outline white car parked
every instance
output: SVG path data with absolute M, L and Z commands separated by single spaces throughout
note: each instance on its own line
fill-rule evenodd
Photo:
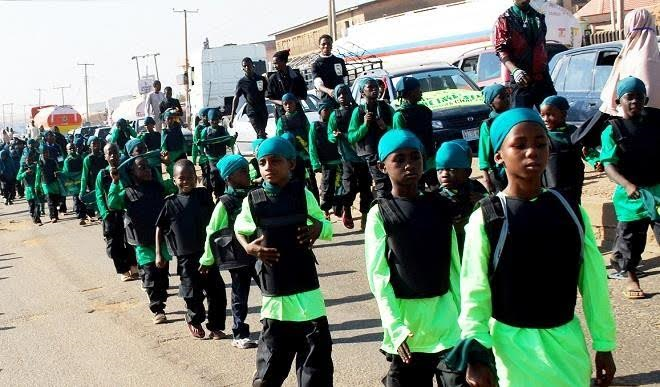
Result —
M 248 117 L 245 113 L 246 104 L 244 102 L 238 109 L 234 121 L 233 128 L 226 127 L 231 135 L 238 133 L 234 151 L 245 156 L 253 156 L 252 143 L 256 138 L 256 133 L 249 121 Z M 319 99 L 315 96 L 309 94 L 306 100 L 301 101 L 303 109 L 310 123 L 319 120 L 318 110 Z M 274 116 L 274 104 L 267 100 L 266 103 L 269 115 L 266 130 L 268 137 L 274 136 L 276 131 L 276 124 Z

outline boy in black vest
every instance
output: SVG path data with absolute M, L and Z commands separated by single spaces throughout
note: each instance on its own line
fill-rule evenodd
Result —
M 377 152 L 378 142 L 385 132 L 392 127 L 394 112 L 390 105 L 384 101 L 378 100 L 379 90 L 378 82 L 375 79 L 369 78 L 362 80 L 359 86 L 360 91 L 366 102 L 362 105 L 358 106 L 353 112 L 348 131 L 348 141 L 355 146 L 357 155 L 363 158 L 367 163 L 375 185 L 375 194 L 376 198 L 384 198 L 390 196 L 391 184 L 389 179 L 378 167 L 378 156 Z
M 370 209 L 365 232 L 365 252 L 368 280 L 380 311 L 384 333 L 381 349 L 391 363 L 389 371 L 382 382 L 387 386 L 428 386 L 436 378 L 439 385 L 456 387 L 463 377 L 459 374 L 439 371 L 437 367 L 443 353 L 453 347 L 460 340 L 460 330 L 458 326 L 460 261 L 449 209 L 449 201 L 435 193 L 420 193 L 419 184 L 424 168 L 424 147 L 412 132 L 393 128 L 381 138 L 378 147 L 380 166 L 392 183 L 392 197 L 376 199 L 378 204 Z
M 621 279 L 627 278 L 628 283 L 623 295 L 630 299 L 639 299 L 647 297 L 639 285 L 640 272 L 637 267 L 641 261 L 641 255 L 645 248 L 648 227 L 652 226 L 657 243 L 660 243 L 660 224 L 657 211 L 657 199 L 660 195 L 660 173 L 657 167 L 660 163 L 660 133 L 657 120 L 652 118 L 649 111 L 644 108 L 648 101 L 646 86 L 640 79 L 629 77 L 620 81 L 617 87 L 618 100 L 623 112 L 623 118 L 612 119 L 601 135 L 601 160 L 607 174 L 617 185 L 612 199 L 618 222 L 614 248 L 611 264 L 617 272 L 610 278 Z
M 323 297 L 320 290 L 314 255 L 311 248 L 317 237 L 329 241 L 332 237 L 332 227 L 325 217 L 312 193 L 298 179 L 289 179 L 295 165 L 296 152 L 292 144 L 280 136 L 266 139 L 260 146 L 257 156 L 264 180 L 263 187 L 250 192 L 244 202 L 234 227 L 237 238 L 248 254 L 258 258 L 257 267 L 263 296 L 261 313 L 263 328 L 259 341 L 257 353 L 257 368 L 252 386 L 280 386 L 286 378 L 295 356 L 299 387 L 321 387 L 332 386 L 333 366 L 331 356 L 332 345 Z M 252 243 L 247 240 L 254 236 Z
M 331 105 L 326 102 L 320 103 L 318 109 L 320 121 L 316 121 L 311 124 L 309 130 L 309 152 L 312 168 L 315 173 L 322 172 L 322 178 L 320 192 L 320 207 L 325 212 L 326 220 L 330 218 L 329 210 L 339 202 L 335 197 L 336 193 L 337 181 L 338 174 L 341 174 L 341 158 L 338 151 L 337 145 L 328 140 L 328 121 L 331 110 Z M 341 216 L 341 213 L 336 211 L 336 216 Z M 343 210 L 342 205 L 338 209 Z
M 156 220 L 164 203 L 165 192 L 163 187 L 153 174 L 153 170 L 146 158 L 139 156 L 132 161 L 131 176 L 132 185 L 126 187 L 121 183 L 118 171 L 114 168 L 111 173 L 112 181 L 108 191 L 108 207 L 113 210 L 125 210 L 124 223 L 128 245 L 134 246 L 142 285 L 149 298 L 149 307 L 153 315 L 153 324 L 160 324 L 166 322 L 165 305 L 169 283 L 168 263 L 157 265 L 154 245 L 155 237 Z M 170 262 L 171 256 L 167 252 L 161 250 L 166 262 Z
M 244 249 L 238 242 L 233 231 L 236 218 L 241 210 L 242 201 L 247 196 L 250 185 L 247 160 L 239 155 L 228 155 L 219 161 L 217 167 L 222 178 L 228 184 L 224 195 L 220 197 L 206 229 L 205 253 L 200 260 L 200 271 L 205 272 L 219 268 L 230 272 L 232 283 L 231 306 L 233 321 L 233 335 L 232 346 L 242 349 L 254 348 L 258 345 L 250 339 L 249 325 L 245 323 L 248 309 L 248 297 L 252 278 L 259 286 L 259 280 L 254 266 L 255 258 L 247 254 Z
M 83 158 L 83 167 L 81 177 L 81 185 L 79 197 L 82 202 L 82 197 L 88 193 L 95 191 L 96 179 L 99 172 L 100 171 L 108 166 L 108 164 L 104 157 L 101 146 L 101 142 L 99 138 L 95 136 L 90 136 L 87 142 L 90 148 L 90 153 Z M 94 211 L 87 208 L 87 214 L 90 218 L 94 215 Z
M 484 120 L 480 127 L 478 152 L 479 168 L 482 172 L 486 188 L 489 193 L 496 193 L 504 189 L 507 185 L 506 176 L 503 167 L 497 165 L 494 160 L 494 153 L 490 139 L 490 127 L 495 118 L 510 108 L 510 97 L 507 88 L 499 84 L 493 84 L 483 88 L 484 103 L 492 109 L 488 119 Z
M 155 130 L 156 121 L 153 117 L 147 116 L 144 121 L 144 125 L 146 129 L 144 132 L 140 133 L 139 138 L 143 141 L 146 146 L 148 151 L 159 150 L 161 147 L 161 133 Z
M 462 255 L 465 238 L 464 227 L 477 204 L 487 193 L 485 187 L 476 180 L 470 179 L 471 171 L 472 154 L 469 145 L 464 139 L 444 142 L 438 150 L 435 160 L 435 166 L 437 170 L 437 177 L 440 183 L 439 193 L 450 200 L 451 204 L 454 226 L 457 237 L 459 251 Z
M 36 172 L 37 166 L 36 159 L 39 155 L 34 151 L 29 151 L 27 155 L 22 163 L 17 175 L 17 179 L 23 182 L 25 189 L 25 199 L 27 200 L 29 207 L 29 211 L 34 224 L 42 225 L 38 201 L 39 200 L 36 188 Z
M 225 156 L 227 151 L 227 145 L 223 142 L 208 144 L 202 147 L 204 155 L 200 155 L 200 165 L 203 157 L 205 160 L 207 172 L 207 190 L 211 188 L 216 200 L 225 192 L 225 183 L 221 178 L 216 166 L 219 160 Z M 207 117 L 210 124 L 201 130 L 200 141 L 212 140 L 217 138 L 230 136 L 227 129 L 220 124 L 221 118 L 221 112 L 217 109 L 213 108 L 207 110 Z
M 108 191 L 113 180 L 112 175 L 118 172 L 120 154 L 117 145 L 113 143 L 107 143 L 104 148 L 104 156 L 108 166 L 100 171 L 96 177 L 95 191 L 96 197 L 96 202 L 99 214 L 103 222 L 103 234 L 106 244 L 106 250 L 107 254 L 113 261 L 117 273 L 120 274 L 121 281 L 129 281 L 137 279 L 138 273 L 134 249 L 126 243 L 126 238 L 124 230 L 124 211 L 109 209 L 107 201 Z
M 571 136 L 578 129 L 574 126 L 566 124 L 567 111 L 570 107 L 568 101 L 562 96 L 549 96 L 541 104 L 540 113 L 547 127 L 550 143 L 548 164 L 544 173 L 543 178 L 545 187 L 559 191 L 571 202 L 580 204 L 584 177 L 584 164 L 582 160 L 582 148 L 572 143 Z
M 197 179 L 195 168 L 190 160 L 182 159 L 175 163 L 173 169 L 174 181 L 179 193 L 167 197 L 156 224 L 156 266 L 165 267 L 164 252 L 161 252 L 160 243 L 165 238 L 170 254 L 177 257 L 178 273 L 180 277 L 179 295 L 185 300 L 187 308 L 186 319 L 190 333 L 197 338 L 203 338 L 206 334 L 201 324 L 207 319 L 207 328 L 210 332 L 209 337 L 216 340 L 222 339 L 227 336 L 223 331 L 225 327 L 226 302 L 225 285 L 216 266 L 206 270 L 200 270 L 199 260 L 203 254 L 206 234 L 205 228 L 209 221 L 214 207 L 210 192 L 206 188 L 196 187 Z M 208 319 L 203 303 L 205 295 L 208 303 Z
M 422 190 L 425 184 L 431 189 L 435 189 L 438 185 L 434 162 L 435 151 L 433 142 L 432 111 L 426 106 L 419 103 L 422 99 L 422 91 L 420 81 L 413 77 L 407 76 L 401 78 L 396 85 L 396 89 L 400 104 L 393 117 L 393 128 L 406 129 L 415 134 L 420 140 L 424 147 L 425 154 L 427 158 L 424 164 L 424 175 L 420 182 Z
M 68 143 L 66 147 L 68 155 L 64 161 L 63 172 L 67 177 L 68 184 L 76 184 L 76 189 L 73 193 L 72 197 L 74 204 L 74 210 L 79 220 L 80 225 L 84 225 L 86 222 L 85 220 L 87 216 L 87 209 L 84 203 L 79 198 L 83 165 L 83 160 L 77 151 L 77 147 L 72 143 Z

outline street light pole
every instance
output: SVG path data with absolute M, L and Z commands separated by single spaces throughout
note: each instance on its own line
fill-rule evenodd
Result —
M 61 91 L 62 103 L 63 106 L 64 104 L 64 89 L 69 88 L 71 88 L 71 85 L 67 86 L 63 86 L 57 87 L 52 88 L 56 90 L 59 89 Z
M 86 121 L 89 122 L 89 108 L 88 89 L 88 81 L 87 68 L 88 66 L 92 66 L 95 64 L 91 63 L 78 63 L 79 66 L 84 66 L 84 71 L 85 91 L 86 111 Z
M 38 88 L 34 90 L 38 91 L 38 106 L 41 106 L 41 95 L 42 91 L 45 91 L 45 89 Z
M 186 96 L 186 112 L 185 121 L 189 123 L 189 119 L 191 112 L 190 100 L 189 75 L 188 45 L 187 15 L 189 13 L 198 13 L 198 10 L 193 11 L 184 9 L 179 11 L 173 9 L 173 12 L 178 13 L 184 13 L 184 41 L 185 53 L 184 76 L 184 80 Z
M 157 81 L 159 78 L 158 68 L 157 63 L 157 56 L 161 54 L 160 53 L 157 53 L 153 54 L 155 66 L 156 76 Z
M 333 41 L 336 40 L 336 14 L 335 1 L 333 0 L 329 0 L 328 24 L 329 31 L 329 35 L 332 37 Z
M 141 77 L 140 79 L 139 61 L 138 56 L 134 56 L 130 59 L 134 59 L 136 61 L 136 65 L 138 81 L 140 81 Z

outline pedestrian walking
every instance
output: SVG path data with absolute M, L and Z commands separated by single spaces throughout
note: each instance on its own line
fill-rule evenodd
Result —
M 264 139 L 267 137 L 266 130 L 268 118 L 268 112 L 265 101 L 265 97 L 267 88 L 267 80 L 262 76 L 255 73 L 252 59 L 247 57 L 242 60 L 241 64 L 245 75 L 238 81 L 232 105 L 232 112 L 229 121 L 229 127 L 233 129 L 233 125 L 237 111 L 239 101 L 242 96 L 245 100 L 246 106 L 244 112 L 247 116 L 258 138 Z
M 145 110 L 143 115 L 146 117 L 151 117 L 155 120 L 154 129 L 157 132 L 161 132 L 163 124 L 163 119 L 161 116 L 160 105 L 165 99 L 165 95 L 161 91 L 161 83 L 158 79 L 153 82 L 153 91 L 147 94 L 144 105 Z
M 507 186 L 506 174 L 502 166 L 495 163 L 494 154 L 490 137 L 490 128 L 494 120 L 501 114 L 510 108 L 510 98 L 508 90 L 503 86 L 499 84 L 493 84 L 483 88 L 484 103 L 490 107 L 491 111 L 488 118 L 482 122 L 479 135 L 478 156 L 479 169 L 482 171 L 485 185 L 489 193 L 493 194 L 501 191 Z

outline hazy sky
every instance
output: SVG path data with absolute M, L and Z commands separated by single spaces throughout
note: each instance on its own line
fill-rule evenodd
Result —
M 159 75 L 164 85 L 174 84 L 176 74 L 181 72 L 184 51 L 183 14 L 173 13 L 172 9 L 200 10 L 198 14 L 190 14 L 188 19 L 189 55 L 199 59 L 204 38 L 208 37 L 212 47 L 230 43 L 246 43 L 268 39 L 268 34 L 328 13 L 326 0 L 239 1 L 235 0 L 116 0 L 0 1 L 0 28 L 2 60 L 0 75 L 0 104 L 14 103 L 15 121 L 22 121 L 24 105 L 36 105 L 38 101 L 37 87 L 42 89 L 41 104 L 61 104 L 61 92 L 52 87 L 72 85 L 64 91 L 65 104 L 84 105 L 83 68 L 75 63 L 84 62 L 96 64 L 89 68 L 89 103 L 102 101 L 113 96 L 137 93 L 137 75 L 135 62 L 131 56 L 159 52 L 158 61 Z M 337 11 L 365 0 L 336 0 Z M 154 73 L 153 58 L 149 58 L 149 72 Z M 4 106 L 7 122 L 10 107 Z M 141 60 L 141 75 L 145 70 L 145 62 Z

